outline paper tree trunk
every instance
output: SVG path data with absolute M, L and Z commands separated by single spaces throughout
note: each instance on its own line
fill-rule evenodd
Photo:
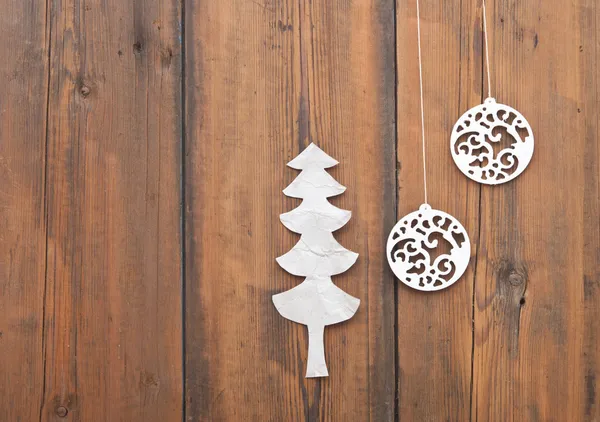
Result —
M 324 327 L 350 319 L 357 311 L 360 300 L 349 295 L 333 284 L 331 276 L 344 272 L 354 264 L 359 255 L 344 248 L 334 238 L 332 232 L 344 226 L 350 220 L 351 212 L 337 208 L 328 202 L 327 198 L 343 193 L 346 189 L 324 170 L 339 163 L 312 143 L 298 156 L 287 165 L 302 172 L 283 192 L 286 196 L 304 199 L 300 206 L 293 210 L 280 216 L 280 220 L 288 229 L 301 235 L 300 240 L 290 251 L 277 259 L 280 266 L 293 275 L 306 277 L 304 281 L 293 289 L 273 296 L 274 305 L 282 316 L 293 321 L 308 326 L 309 346 L 306 377 L 318 377 L 329 376 L 324 353 Z

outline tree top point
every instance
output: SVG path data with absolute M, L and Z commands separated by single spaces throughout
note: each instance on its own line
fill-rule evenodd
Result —
M 324 169 L 332 167 L 338 164 L 338 161 L 332 158 L 316 145 L 312 142 L 306 149 L 301 152 L 298 156 L 288 163 L 288 166 L 295 169 L 300 170 L 310 167 L 316 167 Z

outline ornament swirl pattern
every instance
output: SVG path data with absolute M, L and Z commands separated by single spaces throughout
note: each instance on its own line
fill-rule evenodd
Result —
M 488 98 L 484 104 L 475 107 L 466 112 L 455 125 L 451 137 L 451 150 L 454 161 L 461 171 L 468 177 L 480 183 L 494 185 L 507 182 L 515 178 L 523 172 L 532 158 L 534 147 L 534 139 L 531 127 L 525 118 L 516 110 L 506 105 L 497 103 L 493 98 Z M 502 148 L 503 141 L 509 141 L 510 145 Z
M 398 222 L 390 234 L 387 245 L 387 256 L 389 264 L 396 276 L 405 284 L 418 290 L 427 291 L 434 291 L 447 288 L 460 278 L 468 266 L 470 255 L 470 241 L 464 228 L 453 216 L 438 210 L 434 210 L 427 204 L 421 206 L 419 210 L 407 215 Z M 448 250 L 435 256 L 434 252 L 443 247 Z

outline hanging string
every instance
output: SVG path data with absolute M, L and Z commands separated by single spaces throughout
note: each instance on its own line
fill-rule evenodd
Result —
M 423 170 L 424 188 L 424 203 L 428 205 L 427 184 L 426 159 L 425 140 L 425 130 L 424 107 L 423 82 L 422 69 L 421 37 L 420 20 L 420 7 L 419 0 L 416 0 L 417 12 L 418 51 L 419 74 L 420 90 L 420 109 L 421 115 L 422 149 Z
M 486 68 L 488 87 L 488 98 L 492 98 L 491 91 L 491 87 L 490 64 L 489 59 L 488 36 L 487 24 L 486 13 L 486 1 L 482 0 L 482 10 L 483 16 L 484 36 L 485 44 L 486 64 Z

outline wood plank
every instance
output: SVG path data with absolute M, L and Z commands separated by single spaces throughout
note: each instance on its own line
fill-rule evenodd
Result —
M 475 301 L 475 331 L 473 419 L 491 421 L 532 421 L 597 420 L 596 378 L 598 373 L 598 221 L 597 66 L 596 2 L 583 0 L 574 2 L 508 1 L 489 2 L 493 92 L 497 99 L 520 110 L 532 126 L 536 139 L 536 151 L 528 169 L 512 183 L 482 190 L 481 248 L 478 255 Z
M 45 394 L 41 421 L 66 420 L 87 422 L 100 421 L 180 421 L 182 417 L 182 341 L 180 282 L 180 218 L 181 58 L 180 33 L 181 13 L 178 1 L 125 2 L 117 0 L 56 0 L 52 2 L 50 97 L 48 152 L 48 264 L 45 309 Z
M 346 1 L 241 1 L 186 2 L 186 218 L 186 419 L 196 421 L 365 420 L 390 421 L 394 416 L 394 285 L 385 260 L 385 239 L 395 220 L 393 3 L 389 1 L 352 3 L 352 8 Z M 326 328 L 325 339 L 330 378 L 305 380 L 307 329 L 282 318 L 271 303 L 271 295 L 291 288 L 301 282 L 278 267 L 274 259 L 291 248 L 298 238 L 279 224 L 278 216 L 299 204 L 280 193 L 298 174 L 284 165 L 313 140 L 341 163 L 330 173 L 349 189 L 333 203 L 354 213 L 351 221 L 335 235 L 342 245 L 361 254 L 358 263 L 344 275 L 333 278 L 337 285 L 362 301 L 359 311 L 349 322 Z
M 48 29 L 46 23 L 46 4 L 33 1 L 11 0 L 3 2 L 0 17 L 0 52 L 3 58 L 0 64 L 0 190 L 0 354 L 0 409 L 1 419 L 9 421 L 25 421 L 38 420 L 43 387 L 43 312 L 46 226 L 44 213 L 45 153 L 47 90 L 48 82 Z
M 441 2 L 426 0 L 421 2 L 421 19 L 427 168 L 429 205 L 450 214 L 461 222 L 469 235 L 474 256 L 478 242 L 478 219 L 479 187 L 466 179 L 453 163 L 449 147 L 450 135 L 456 120 L 465 110 L 481 101 L 481 33 L 472 29 L 478 27 L 475 20 L 473 3 L 459 0 Z M 398 330 L 397 339 L 399 371 L 397 380 L 399 419 L 411 421 L 464 421 L 470 418 L 471 359 L 472 353 L 472 302 L 475 261 L 471 258 L 471 263 L 464 275 L 451 287 L 436 293 L 424 293 L 411 289 L 398 281 Z M 399 195 L 398 218 L 416 210 L 424 202 L 417 37 L 416 1 L 398 2 L 397 9 L 398 115 L 397 122 L 399 171 L 398 175 Z
M 598 141 L 600 104 L 597 103 L 600 96 L 600 70 L 599 66 L 600 48 L 600 28 L 597 24 L 600 20 L 600 8 L 594 0 L 581 1 L 579 9 L 580 33 L 579 95 L 581 106 L 578 110 L 580 117 L 580 134 L 582 138 L 584 155 L 583 160 L 584 181 L 583 204 L 583 261 L 584 301 L 583 305 L 584 321 L 582 360 L 583 382 L 582 393 L 579 398 L 579 409 L 581 420 L 590 421 L 600 420 L 600 394 L 599 390 L 600 370 L 600 303 L 600 211 L 600 149 Z

